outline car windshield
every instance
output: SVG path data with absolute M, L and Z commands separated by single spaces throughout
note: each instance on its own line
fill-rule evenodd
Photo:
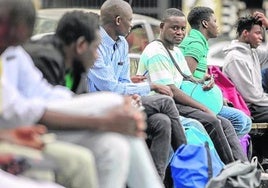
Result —
M 35 34 L 46 33 L 54 32 L 56 28 L 57 24 L 58 21 L 54 19 L 38 17 L 36 21 L 36 24 L 33 32 L 34 36 Z

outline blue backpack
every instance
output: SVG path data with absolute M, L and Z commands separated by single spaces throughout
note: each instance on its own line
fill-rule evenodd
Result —
M 172 158 L 170 164 L 171 168 L 171 172 L 175 188 L 204 188 L 211 177 L 216 177 L 220 173 L 224 166 L 223 162 L 220 159 L 208 134 L 201 131 L 194 127 L 189 127 L 191 128 L 187 128 L 185 132 L 187 140 L 187 144 L 182 145 L 177 149 Z

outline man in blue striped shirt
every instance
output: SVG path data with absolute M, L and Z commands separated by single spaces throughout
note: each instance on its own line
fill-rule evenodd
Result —
M 148 126 L 147 131 L 148 137 L 147 141 L 158 172 L 162 179 L 164 178 L 170 150 L 170 143 L 175 151 L 181 144 L 186 143 L 186 140 L 183 129 L 179 120 L 179 113 L 176 108 L 174 101 L 171 96 L 173 96 L 170 89 L 163 85 L 145 82 L 133 83 L 130 78 L 130 66 L 128 54 L 128 44 L 125 38 L 125 36 L 129 33 L 132 26 L 132 9 L 127 2 L 119 0 L 108 0 L 101 6 L 101 14 L 100 16 L 102 25 L 100 32 L 102 41 L 98 49 L 99 57 L 88 74 L 89 82 L 89 88 L 91 92 L 102 91 L 111 91 L 125 95 L 137 95 L 142 96 L 141 100 L 148 118 L 147 121 Z M 145 79 L 145 76 L 136 76 L 135 80 L 141 81 Z M 161 94 L 148 95 L 152 91 L 155 93 L 159 93 Z

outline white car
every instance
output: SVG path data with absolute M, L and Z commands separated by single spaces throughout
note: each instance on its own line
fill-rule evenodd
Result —
M 128 42 L 129 46 L 129 54 L 131 65 L 131 75 L 135 75 L 137 68 L 140 55 L 143 50 L 147 44 L 159 36 L 159 29 L 160 21 L 154 18 L 138 14 L 133 14 L 133 28 L 129 34 L 126 38 Z M 41 9 L 37 11 L 37 16 L 36 25 L 34 30 L 34 34 L 33 38 L 37 38 L 48 33 L 53 33 L 55 30 L 58 22 L 64 13 L 75 10 L 80 10 L 88 12 L 93 12 L 98 14 L 100 13 L 99 9 L 74 8 L 55 8 L 51 9 Z

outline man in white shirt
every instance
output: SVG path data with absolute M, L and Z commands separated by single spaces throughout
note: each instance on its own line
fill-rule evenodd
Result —
M 60 129 L 58 138 L 82 145 L 93 151 L 96 161 L 100 187 L 119 187 L 124 187 L 126 182 L 131 187 L 157 188 L 162 186 L 143 138 L 137 138 L 144 136 L 145 123 L 143 114 L 130 105 L 129 99 L 118 95 L 109 93 L 81 96 L 83 97 L 72 98 L 72 93 L 64 88 L 57 87 L 53 87 L 43 80 L 41 73 L 37 71 L 28 55 L 19 45 L 25 41 L 31 34 L 34 21 L 32 21 L 34 16 L 28 14 L 33 10 L 25 11 L 28 0 L 0 0 L 1 11 L 0 18 L 12 20 L 10 25 L 3 22 L 2 27 L 8 30 L 4 38 L 0 38 L 4 41 L 0 47 L 4 69 L 4 77 L 7 81 L 8 94 L 4 92 L 4 109 L 9 109 L 9 111 L 3 111 L 4 114 L 0 117 L 0 122 L 7 122 L 7 119 L 12 120 L 12 116 L 20 121 L 14 122 L 13 126 L 24 124 L 29 121 L 28 116 L 33 124 L 37 121 L 47 126 L 50 129 Z M 98 38 L 95 38 L 94 42 L 90 43 L 84 39 L 79 47 L 79 52 L 84 52 L 81 56 L 85 55 L 91 50 L 96 50 Z M 102 109 L 95 113 L 99 106 Z M 16 14 L 11 14 L 13 10 Z M 128 138 L 126 135 L 133 136 Z M 6 48 L 9 46 L 17 46 L 12 47 Z M 112 102 L 109 98 L 113 98 Z

